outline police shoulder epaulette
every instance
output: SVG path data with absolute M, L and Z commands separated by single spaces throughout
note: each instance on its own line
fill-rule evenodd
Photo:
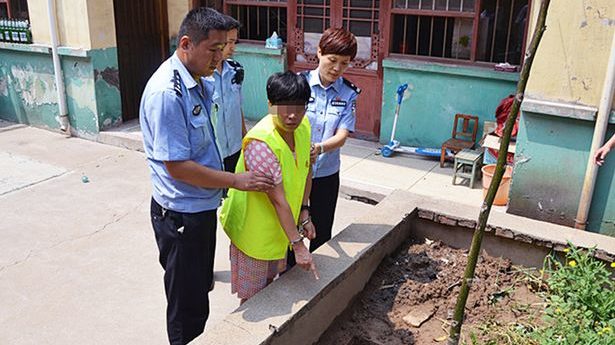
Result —
M 234 84 L 242 84 L 242 83 L 244 79 L 244 70 L 242 65 L 238 62 L 232 59 L 226 59 L 227 62 L 233 69 L 235 73 L 234 78 L 230 81 Z
M 178 70 L 173 70 L 173 75 L 174 73 L 173 80 L 173 87 L 175 92 L 178 97 L 182 97 L 181 82 L 181 77 Z
M 361 89 L 355 85 L 350 81 L 347 79 L 343 77 L 342 76 L 343 83 L 349 87 L 358 94 L 362 93 L 361 92 Z
M 243 68 L 243 67 L 238 61 L 231 59 L 226 59 L 226 60 L 232 68 L 237 69 Z

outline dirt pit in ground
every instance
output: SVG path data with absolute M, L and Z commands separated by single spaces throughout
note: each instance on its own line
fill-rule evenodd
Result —
M 318 341 L 318 345 L 372 345 L 445 344 L 467 260 L 467 250 L 452 248 L 438 241 L 419 242 L 407 242 L 398 253 L 385 259 L 354 303 L 339 317 Z M 531 271 L 520 267 L 514 267 L 508 259 L 492 257 L 483 252 L 478 262 L 473 285 L 467 303 L 461 341 L 472 344 L 469 334 L 473 333 L 479 340 L 486 340 L 484 333 L 486 325 L 493 324 L 503 325 L 515 322 L 534 322 L 541 307 L 542 300 L 533 292 L 526 278 Z

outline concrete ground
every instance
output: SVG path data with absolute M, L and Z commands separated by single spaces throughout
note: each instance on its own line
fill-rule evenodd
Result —
M 166 339 L 164 316 L 165 303 L 161 269 L 157 262 L 157 251 L 148 215 L 151 188 L 143 153 L 133 150 L 139 146 L 131 139 L 138 136 L 112 137 L 115 146 L 74 138 L 43 130 L 0 121 L 0 206 L 2 217 L 0 230 L 0 344 L 164 344 Z M 402 155 L 391 158 L 384 158 L 376 154 L 378 144 L 350 139 L 342 151 L 342 187 L 334 227 L 335 234 L 359 217 L 369 213 L 373 206 L 353 200 L 363 197 L 379 199 L 397 189 L 404 189 L 418 194 L 429 195 L 473 206 L 481 205 L 482 189 L 451 185 L 452 168 L 441 169 L 436 161 Z M 230 295 L 228 251 L 228 239 L 219 229 L 215 270 L 216 288 L 211 295 L 211 315 L 206 328 L 211 329 L 238 305 L 236 297 Z

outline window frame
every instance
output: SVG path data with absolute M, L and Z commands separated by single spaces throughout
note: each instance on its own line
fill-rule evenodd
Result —
M 495 62 L 477 61 L 476 57 L 478 45 L 478 34 L 480 19 L 480 10 L 484 0 L 475 0 L 473 12 L 437 10 L 407 9 L 394 7 L 394 0 L 388 0 L 390 4 L 388 17 L 390 23 L 386 28 L 387 43 L 385 57 L 401 59 L 408 59 L 428 62 L 452 64 L 483 67 L 492 67 L 499 64 Z M 395 53 L 391 51 L 390 43 L 393 38 L 393 32 L 392 27 L 394 22 L 393 15 L 409 15 L 432 18 L 435 17 L 458 18 L 472 19 L 472 45 L 469 60 L 419 55 Z M 528 0 L 528 15 L 524 31 L 519 65 L 519 69 L 523 64 L 525 60 L 525 53 L 527 42 L 527 34 L 531 19 L 532 4 L 534 0 Z

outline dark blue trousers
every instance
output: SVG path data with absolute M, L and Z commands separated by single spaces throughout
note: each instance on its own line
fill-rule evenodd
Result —
M 152 198 L 151 207 L 151 219 L 159 252 L 159 262 L 165 271 L 164 278 L 165 291 L 167 300 L 167 331 L 170 344 L 175 345 L 183 345 L 188 343 L 203 332 L 209 313 L 209 302 L 208 293 L 213 280 L 213 269 L 216 239 L 216 209 L 197 213 L 182 213 L 164 209 Z

